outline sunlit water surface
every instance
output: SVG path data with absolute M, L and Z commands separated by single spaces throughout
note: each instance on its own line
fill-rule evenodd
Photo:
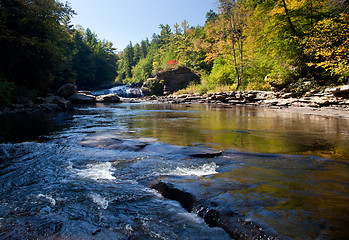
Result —
M 115 104 L 78 107 L 71 120 L 67 115 L 0 116 L 0 221 L 0 239 L 227 239 L 231 238 L 221 229 L 208 227 L 202 219 L 182 208 L 179 203 L 165 199 L 148 185 L 158 176 L 173 182 L 202 201 L 215 202 L 222 210 L 236 212 L 244 219 L 251 220 L 270 232 L 287 239 L 349 239 L 348 229 L 349 225 L 349 120 L 279 112 L 264 108 L 238 107 L 225 109 L 202 105 Z M 223 150 L 222 156 L 214 158 L 195 158 L 182 154 L 173 154 L 173 150 L 183 146 L 203 146 Z M 112 148 L 102 143 L 116 139 L 147 142 L 147 151 L 135 151 L 130 148 Z M 85 138 L 103 142 L 96 146 L 83 145 Z

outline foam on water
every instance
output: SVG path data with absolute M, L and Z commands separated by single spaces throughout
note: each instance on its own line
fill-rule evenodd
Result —
M 37 197 L 37 199 L 39 199 L 43 198 L 49 201 L 49 203 L 53 206 L 57 205 L 56 204 L 56 201 L 52 196 L 43 194 L 38 194 Z
M 112 175 L 115 169 L 116 168 L 113 168 L 111 163 L 109 162 L 104 162 L 100 163 L 88 164 L 86 169 L 78 170 L 76 170 L 76 174 L 81 177 L 85 178 L 89 178 L 97 181 L 98 180 L 115 180 L 116 178 Z
M 186 168 L 187 167 L 178 167 L 168 173 L 169 175 L 184 176 L 203 176 L 217 174 L 218 172 L 216 171 L 218 167 L 214 162 L 210 162 L 212 163 L 207 163 L 203 165 L 195 167 L 194 166 Z
M 105 209 L 107 209 L 109 204 L 109 201 L 105 198 L 100 195 L 95 193 L 91 193 L 89 196 L 95 204 L 97 204 L 100 208 Z

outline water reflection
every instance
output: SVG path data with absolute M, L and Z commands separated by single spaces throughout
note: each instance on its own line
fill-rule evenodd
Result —
M 269 109 L 239 106 L 227 109 L 223 109 L 207 106 L 191 105 L 191 107 L 180 105 L 133 105 L 128 108 L 141 111 L 146 110 L 141 114 L 123 120 L 128 128 L 138 131 L 139 136 L 154 137 L 163 142 L 185 146 L 196 144 L 207 144 L 219 149 L 231 148 L 255 152 L 270 153 L 303 154 L 323 156 L 328 158 L 349 159 L 349 123 L 348 119 L 332 118 L 325 118 L 320 116 L 308 115 L 287 112 L 273 111 Z
M 315 239 L 322 229 L 327 232 L 330 231 L 331 239 L 339 239 L 347 234 L 349 207 L 348 203 L 349 199 L 348 184 L 349 180 L 348 171 L 348 164 L 344 162 L 332 161 L 324 158 L 305 156 L 283 155 L 265 155 L 262 159 L 260 156 L 248 153 L 242 153 L 236 152 L 224 157 L 236 160 L 242 163 L 238 168 L 232 168 L 228 171 L 223 172 L 212 177 L 214 179 L 224 179 L 231 182 L 237 182 L 248 185 L 248 188 L 234 189 L 226 192 L 230 197 L 230 202 L 232 209 L 240 209 L 240 211 L 248 215 L 253 219 L 258 219 L 267 224 L 274 226 L 278 232 L 284 232 L 288 229 L 293 229 L 289 236 L 296 239 L 303 239 L 299 237 L 305 232 L 312 233 L 311 239 Z M 327 224 L 326 229 L 322 224 Z M 309 237 L 304 236 L 303 240 Z M 297 224 L 297 228 L 293 227 Z M 327 228 L 331 225 L 331 229 Z M 226 198 L 227 195 L 222 195 Z

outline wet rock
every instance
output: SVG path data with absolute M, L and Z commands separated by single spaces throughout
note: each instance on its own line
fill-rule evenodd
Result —
M 189 212 L 193 212 L 204 219 L 205 223 L 212 227 L 220 227 L 226 232 L 233 238 L 237 240 L 244 240 L 257 239 L 270 240 L 279 239 L 278 236 L 269 234 L 264 231 L 261 227 L 254 223 L 250 221 L 245 220 L 240 217 L 235 217 L 235 214 L 231 214 L 231 211 L 225 214 L 214 208 L 219 206 L 212 204 L 201 202 L 195 198 L 192 194 L 184 190 L 177 188 L 172 184 L 161 181 L 151 183 L 151 188 L 155 189 L 165 198 L 177 201 L 181 204 L 183 208 Z
M 183 208 L 185 208 L 188 212 L 192 212 L 195 200 L 193 196 L 189 193 L 178 189 L 173 187 L 171 184 L 168 184 L 163 182 L 159 182 L 151 186 L 152 188 L 156 190 L 164 196 L 165 198 L 177 201 L 181 204 Z
M 206 223 L 211 227 L 217 227 L 220 220 L 220 214 L 217 210 L 211 209 L 209 209 L 204 215 L 203 213 L 203 218 Z
M 218 150 L 210 148 L 197 146 L 193 146 L 195 147 L 181 147 L 181 148 L 174 151 L 173 154 L 179 154 L 186 155 L 191 157 L 200 158 L 213 158 L 222 155 L 222 152 Z
M 189 152 L 188 155 L 192 157 L 203 158 L 211 158 L 216 157 L 222 155 L 222 152 L 214 149 L 204 148 L 199 148 L 193 147 L 189 149 L 188 148 Z M 185 150 L 187 150 L 186 148 Z
M 66 99 L 73 95 L 76 91 L 77 90 L 75 85 L 71 84 L 72 83 L 68 83 L 64 85 L 57 90 L 56 95 L 63 98 L 67 98 Z

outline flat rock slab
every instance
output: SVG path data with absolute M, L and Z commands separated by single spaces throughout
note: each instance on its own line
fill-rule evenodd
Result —
M 143 142 L 136 139 L 124 139 L 117 137 L 117 135 L 106 133 L 101 133 L 99 134 L 94 134 L 90 136 L 86 137 L 81 141 L 80 142 L 81 145 L 87 147 L 93 147 L 111 149 L 125 151 L 140 151 L 144 149 L 149 143 L 147 142 Z
M 222 152 L 217 150 L 205 147 L 184 147 L 168 144 L 157 143 L 156 139 L 150 138 L 126 138 L 121 134 L 117 134 L 101 132 L 93 134 L 82 139 L 80 142 L 81 145 L 87 147 L 91 147 L 111 149 L 125 151 L 136 151 L 134 152 L 142 151 L 153 154 L 180 154 L 186 156 L 197 158 L 213 158 L 222 155 Z

